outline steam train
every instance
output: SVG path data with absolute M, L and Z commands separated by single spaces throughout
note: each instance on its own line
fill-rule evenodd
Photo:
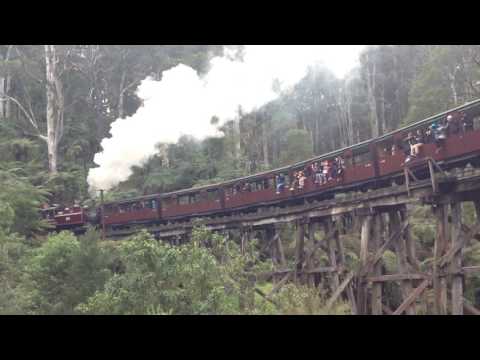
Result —
M 105 203 L 101 207 L 90 210 L 77 205 L 69 208 L 61 207 L 43 208 L 42 213 L 57 231 L 66 229 L 78 231 L 90 224 L 103 227 L 107 232 L 136 224 L 161 224 L 175 220 L 219 214 L 226 215 L 238 212 L 256 211 L 259 207 L 276 205 L 281 206 L 286 203 L 300 204 L 306 201 L 332 199 L 336 193 L 351 191 L 361 191 L 388 186 L 395 182 L 400 184 L 404 181 L 403 170 L 410 149 L 405 140 L 408 134 L 421 130 L 424 134 L 432 124 L 445 122 L 448 116 L 454 119 L 458 126 L 457 131 L 450 132 L 441 146 L 431 141 L 422 146 L 419 158 L 431 157 L 444 169 L 468 165 L 480 166 L 480 99 L 478 99 L 382 136 L 285 167 L 213 185 L 160 194 L 156 194 L 119 201 Z M 317 184 L 311 176 L 307 177 L 302 188 L 289 189 L 295 172 L 303 170 L 311 164 L 334 159 L 341 156 L 344 163 L 342 176 Z M 277 192 L 277 177 L 281 173 L 286 179 L 286 186 L 281 192 Z M 247 190 L 243 190 L 248 183 Z

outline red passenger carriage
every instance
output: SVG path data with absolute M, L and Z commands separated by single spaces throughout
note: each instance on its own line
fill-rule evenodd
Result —
M 427 142 L 421 147 L 419 158 L 429 157 L 445 167 L 472 162 L 476 165 L 480 165 L 480 99 L 453 110 L 430 118 L 377 138 L 287 167 L 214 185 L 109 203 L 104 205 L 103 226 L 127 226 L 133 223 L 164 223 L 173 219 L 254 209 L 261 206 L 278 204 L 289 201 L 303 202 L 307 198 L 329 198 L 335 193 L 353 189 L 365 189 L 383 185 L 382 180 L 401 179 L 403 168 L 409 152 L 405 139 L 409 133 L 419 130 L 424 134 L 433 122 L 445 122 L 449 114 L 450 133 L 440 148 L 433 141 Z M 316 184 L 314 175 L 308 173 L 302 187 L 297 184 L 291 189 L 295 173 L 309 169 L 313 163 L 327 161 L 331 163 L 340 156 L 343 166 L 341 175 Z M 55 214 L 55 221 L 58 226 L 68 226 L 76 222 L 80 224 L 83 220 L 80 209 L 73 209 L 71 213 Z M 281 173 L 287 178 L 283 190 L 277 193 L 277 177 Z

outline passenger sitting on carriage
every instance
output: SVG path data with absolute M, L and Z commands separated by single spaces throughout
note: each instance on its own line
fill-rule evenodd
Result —
M 245 183 L 242 189 L 243 192 L 251 192 L 252 190 L 251 184 L 247 182 L 248 183 Z
M 317 162 L 316 162 L 312 164 L 313 180 L 314 183 L 316 184 L 320 184 L 321 182 L 321 177 L 322 169 L 319 163 Z
M 341 156 L 337 156 L 335 160 L 337 165 L 337 180 L 338 180 L 342 179 L 344 174 L 344 170 L 345 164 L 343 159 Z
M 331 178 L 336 180 L 338 172 L 338 167 L 337 158 L 336 158 L 332 161 L 331 170 Z
M 325 160 L 323 163 L 323 180 L 325 183 L 332 180 L 331 175 L 331 164 L 329 160 Z
M 303 189 L 305 185 L 305 181 L 307 178 L 304 173 L 303 171 L 300 171 L 298 175 L 298 181 L 299 189 L 301 190 Z
M 313 162 L 309 167 L 310 171 L 309 172 L 309 176 L 311 176 L 312 182 L 313 183 L 315 183 L 316 174 L 318 165 L 316 162 Z
M 461 119 L 462 129 L 464 133 L 469 131 L 473 131 L 474 129 L 474 125 L 473 120 L 471 117 L 467 117 L 466 113 L 464 112 L 462 112 Z
M 311 176 L 312 174 L 312 164 L 308 165 L 306 165 L 303 171 L 303 174 L 307 177 Z
M 436 152 L 438 153 L 445 144 L 445 140 L 447 139 L 446 127 L 442 124 L 439 124 L 436 122 L 431 125 L 431 131 L 433 135 L 434 140 L 437 147 L 438 148 Z
M 242 189 L 242 188 L 240 184 L 236 184 L 234 187 L 233 195 L 235 195 L 239 193 L 241 193 Z
M 290 191 L 294 191 L 296 186 L 298 185 L 298 173 L 296 170 L 293 175 L 292 180 L 290 187 Z
M 460 124 L 459 122 L 460 118 L 460 114 L 458 113 L 454 113 L 447 115 L 445 129 L 447 134 L 450 135 L 454 134 L 458 134 L 458 133 L 460 129 Z
M 285 177 L 281 172 L 276 178 L 277 189 L 276 193 L 277 195 L 281 193 L 280 192 L 284 190 L 285 186 Z
M 416 135 L 415 135 L 411 132 L 409 133 L 407 138 L 406 140 L 410 147 L 410 151 L 409 155 L 406 160 L 406 162 L 410 161 L 414 158 L 417 158 L 420 154 L 421 147 L 424 145 L 423 135 L 420 129 L 418 129 Z

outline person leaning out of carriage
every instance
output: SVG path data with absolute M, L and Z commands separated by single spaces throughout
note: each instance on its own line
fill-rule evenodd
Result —
M 409 155 L 406 160 L 406 162 L 412 161 L 420 156 L 421 150 L 425 142 L 424 137 L 421 130 L 419 128 L 415 134 L 413 132 L 409 132 L 407 138 L 404 140 L 409 144 L 410 148 L 410 152 Z

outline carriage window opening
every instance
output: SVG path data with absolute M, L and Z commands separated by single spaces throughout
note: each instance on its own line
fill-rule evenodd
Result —
M 363 150 L 363 151 L 353 155 L 353 163 L 356 165 L 360 165 L 365 164 L 371 161 L 370 154 L 370 153 L 367 148 L 367 150 Z
M 273 178 L 269 178 L 264 180 L 264 187 L 265 189 L 269 189 L 274 187 L 274 180 Z
M 152 200 L 147 200 L 143 202 L 143 207 L 146 209 L 156 209 L 156 200 L 154 199 L 150 199 Z
M 218 196 L 217 197 L 218 191 L 217 189 L 213 189 L 211 190 L 207 190 L 207 200 L 210 201 L 217 200 Z
M 473 122 L 473 130 L 480 130 L 480 116 L 476 116 L 478 117 L 473 118 L 471 122 L 472 124 Z
M 344 156 L 343 158 L 344 160 L 344 164 L 346 168 L 347 166 L 347 168 L 352 166 L 353 164 L 353 157 L 351 156 Z
M 178 204 L 181 205 L 185 205 L 189 204 L 189 196 L 187 195 L 180 195 L 182 196 L 178 196 Z
M 190 204 L 193 204 L 197 203 L 201 200 L 200 198 L 200 194 L 198 193 L 194 193 L 196 194 L 190 194 L 189 197 Z
M 166 198 L 162 198 L 161 205 L 162 203 L 162 209 L 166 209 L 167 207 L 171 205 L 172 199 L 168 197 L 164 197 Z
M 132 204 L 131 205 L 131 210 L 133 211 L 137 211 L 142 210 L 143 204 L 142 202 L 136 202 Z

